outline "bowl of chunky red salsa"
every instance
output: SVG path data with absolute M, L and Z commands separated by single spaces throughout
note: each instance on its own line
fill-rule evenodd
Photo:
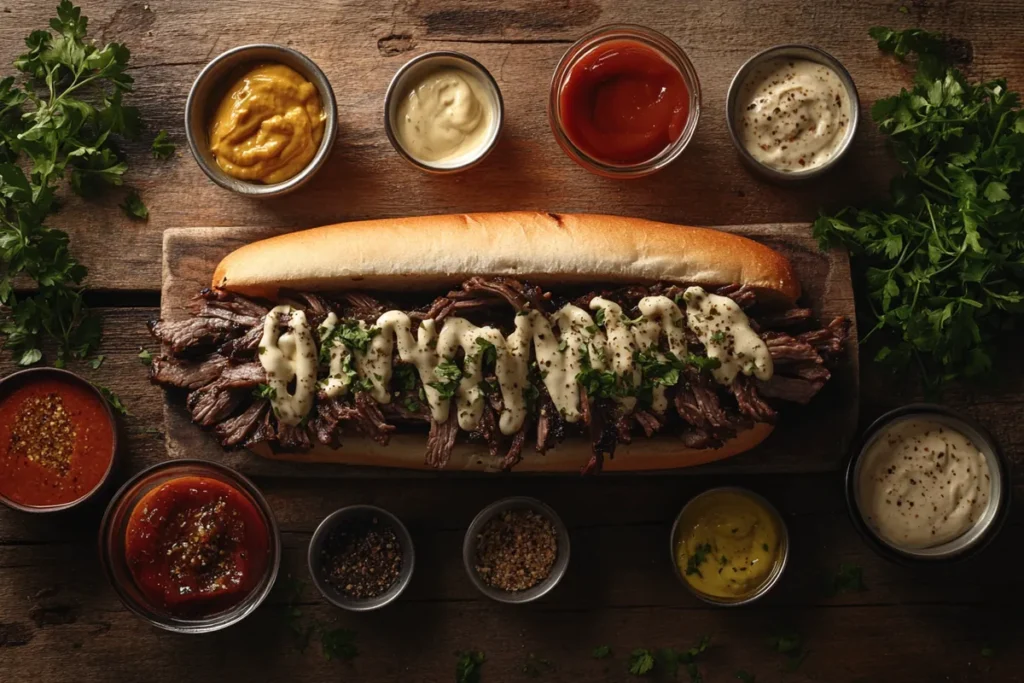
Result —
M 19 510 L 35 512 L 50 512 L 64 510 L 87 500 L 100 490 L 112 471 L 117 444 L 115 419 L 107 403 L 95 387 L 71 372 L 50 368 L 36 368 L 12 374 L 0 382 L 0 501 Z
M 126 605 L 138 614 L 158 626 L 174 631 L 203 632 L 221 629 L 239 621 L 254 610 L 271 590 L 279 566 L 280 544 L 275 520 L 263 496 L 246 478 L 228 468 L 201 461 L 173 461 L 154 466 L 126 484 L 110 504 L 101 529 L 101 553 L 110 579 Z

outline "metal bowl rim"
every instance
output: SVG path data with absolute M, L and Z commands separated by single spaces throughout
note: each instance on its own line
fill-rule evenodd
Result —
M 368 504 L 356 504 L 339 508 L 325 517 L 320 523 L 311 537 L 307 551 L 307 565 L 312 581 L 325 600 L 338 607 L 352 612 L 365 612 L 379 609 L 393 602 L 404 592 L 411 580 L 415 567 L 415 550 L 411 535 L 406 527 L 398 517 L 389 511 L 377 506 Z M 355 516 L 368 513 L 379 516 L 392 525 L 402 549 L 402 565 L 398 579 L 385 593 L 370 599 L 348 599 L 329 586 L 324 576 L 318 555 L 328 534 L 342 522 Z
M 827 51 L 810 44 L 788 43 L 769 47 L 756 53 L 743 62 L 734 75 L 727 90 L 726 105 L 726 121 L 730 139 L 744 162 L 751 168 L 769 179 L 786 183 L 796 183 L 816 178 L 831 169 L 846 156 L 856 136 L 859 120 L 860 99 L 856 84 L 848 70 L 839 60 Z M 734 112 L 739 90 L 751 70 L 760 62 L 777 57 L 785 56 L 793 51 L 801 51 L 795 56 L 817 62 L 833 69 L 843 84 L 850 102 L 850 124 L 840 147 L 826 163 L 807 171 L 788 173 L 774 169 L 755 159 L 740 141 L 737 133 Z M 808 53 L 817 58 L 812 60 Z

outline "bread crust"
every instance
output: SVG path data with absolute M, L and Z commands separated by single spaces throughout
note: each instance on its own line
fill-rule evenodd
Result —
M 223 259 L 215 271 L 211 286 L 250 296 L 273 299 L 281 288 L 309 291 L 372 290 L 406 290 L 450 286 L 472 276 L 513 275 L 541 285 L 576 284 L 674 282 L 707 285 L 744 284 L 756 289 L 763 297 L 781 304 L 793 304 L 801 292 L 789 260 L 769 247 L 749 239 L 720 231 L 610 215 L 527 212 L 500 212 L 382 219 L 336 224 L 277 236 L 241 247 Z
M 694 466 L 720 460 L 750 450 L 762 442 L 773 430 L 773 425 L 757 422 L 751 429 L 745 430 L 716 449 L 694 449 L 685 447 L 679 439 L 670 436 L 638 437 L 630 444 L 619 444 L 613 458 L 605 458 L 602 470 L 607 472 L 664 470 Z M 394 434 L 386 447 L 369 439 L 358 437 L 348 438 L 340 449 L 332 449 L 317 443 L 309 451 L 293 452 L 276 452 L 264 443 L 254 447 L 253 452 L 265 457 L 296 462 L 336 463 L 350 465 L 429 470 L 424 457 L 425 436 L 417 434 Z M 542 455 L 534 452 L 531 443 L 525 446 L 522 459 L 514 468 L 514 472 L 579 472 L 588 462 L 592 453 L 590 444 L 584 439 L 569 439 Z M 445 471 L 492 472 L 501 470 L 501 459 L 490 457 L 485 444 L 457 443 Z

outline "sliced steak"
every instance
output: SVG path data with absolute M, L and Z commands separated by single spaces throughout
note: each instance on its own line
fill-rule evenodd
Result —
M 281 446 L 286 449 L 292 451 L 303 451 L 308 450 L 313 446 L 307 425 L 291 425 L 280 423 L 278 427 L 278 440 Z
M 189 394 L 186 400 L 186 404 L 191 414 L 192 420 L 199 425 L 208 427 L 229 417 L 241 404 L 246 395 L 245 391 L 222 389 L 214 385 L 200 389 Z
M 747 309 L 756 304 L 757 298 L 755 291 L 747 285 L 732 284 L 718 288 L 714 293 L 731 299 L 743 309 Z
M 219 377 L 228 363 L 228 359 L 219 355 L 212 355 L 200 360 L 191 361 L 162 357 L 154 358 L 149 373 L 151 381 L 160 385 L 185 389 L 192 391 L 210 384 Z
M 813 310 L 806 308 L 793 308 L 781 313 L 758 316 L 757 320 L 762 328 L 771 329 L 787 329 L 801 325 L 812 319 L 814 315 Z
M 757 381 L 756 385 L 760 393 L 767 397 L 776 398 L 801 404 L 807 404 L 820 390 L 825 383 L 821 381 L 816 381 L 778 375 L 774 375 L 769 381 Z
M 244 443 L 256 429 L 265 415 L 269 410 L 269 401 L 262 400 L 255 402 L 239 415 L 216 424 L 215 431 L 224 447 L 234 447 Z
M 250 357 L 256 355 L 263 332 L 263 328 L 261 324 L 251 329 L 242 336 L 230 339 L 219 347 L 219 353 L 234 360 L 245 357 Z
M 191 351 L 214 346 L 232 338 L 242 335 L 247 330 L 237 324 L 220 318 L 194 317 L 186 320 L 176 321 L 150 321 L 149 328 L 152 335 L 161 342 L 167 345 L 172 353 L 176 355 Z
M 522 455 L 522 451 L 526 441 L 530 425 L 528 420 L 513 437 L 510 447 L 503 460 L 502 465 L 503 469 L 508 470 L 520 462 Z
M 641 427 L 647 437 L 650 437 L 662 428 L 662 423 L 657 416 L 644 410 L 637 410 L 634 414 L 636 421 Z

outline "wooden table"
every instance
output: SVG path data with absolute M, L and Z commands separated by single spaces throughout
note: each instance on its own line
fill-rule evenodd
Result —
M 811 220 L 818 210 L 871 196 L 884 188 L 891 162 L 868 120 L 846 167 L 801 189 L 768 186 L 743 169 L 726 139 L 723 104 L 728 79 L 747 55 L 777 42 L 798 41 L 826 47 L 850 68 L 865 106 L 906 82 L 906 71 L 878 53 L 866 30 L 874 24 L 918 25 L 972 41 L 975 77 L 1007 76 L 1012 88 L 1024 88 L 1024 1 L 906 0 L 866 0 L 856 3 L 792 0 L 773 3 L 576 0 L 405 1 L 294 0 L 286 3 L 199 0 L 88 0 L 91 36 L 130 44 L 137 88 L 133 98 L 153 130 L 167 128 L 180 148 L 171 162 L 153 161 L 144 145 L 131 147 L 131 180 L 151 208 L 149 223 L 129 222 L 116 207 L 119 196 L 88 204 L 72 197 L 51 224 L 69 231 L 75 253 L 91 268 L 91 303 L 106 310 L 105 364 L 83 373 L 117 392 L 128 407 L 122 478 L 164 458 L 160 390 L 149 385 L 136 353 L 150 343 L 143 323 L 157 314 L 162 229 L 173 226 L 262 225 L 300 228 L 347 219 L 456 211 L 520 208 L 615 212 L 694 225 Z M 765 681 L 1024 681 L 1020 583 L 1022 515 L 1017 513 L 981 563 L 930 571 L 906 569 L 881 560 L 856 536 L 844 509 L 839 473 L 822 475 L 336 480 L 259 479 L 284 530 L 282 578 L 268 603 L 235 629 L 203 637 L 174 636 L 146 626 L 121 606 L 100 572 L 94 548 L 99 509 L 58 520 L 0 510 L 0 682 L 50 681 L 452 681 L 457 650 L 484 650 L 483 680 L 624 681 L 629 651 L 641 647 L 689 647 L 706 634 L 713 644 L 699 664 L 706 681 L 730 681 L 742 669 Z M 603 23 L 635 21 L 662 30 L 688 50 L 703 83 L 705 108 L 695 140 L 680 161 L 653 178 L 628 183 L 602 180 L 579 169 L 557 149 L 544 114 L 549 76 L 563 50 L 581 33 Z M 262 202 L 242 200 L 209 183 L 184 149 L 183 108 L 187 90 L 203 63 L 234 45 L 272 41 L 296 47 L 321 65 L 338 92 L 340 135 L 326 167 L 310 185 L 292 197 Z M 380 122 L 384 90 L 395 69 L 411 56 L 429 49 L 465 50 L 491 70 L 504 92 L 508 120 L 503 141 L 485 166 L 455 178 L 428 177 L 405 165 L 387 143 Z M 701 490 L 724 482 L 748 486 L 774 500 L 789 521 L 794 549 L 790 566 L 779 587 L 755 608 L 714 610 L 690 597 L 672 574 L 667 553 L 668 525 L 684 501 Z M 503 606 L 481 599 L 464 576 L 459 552 L 464 527 L 483 504 L 516 492 L 552 502 L 572 528 L 573 562 L 562 586 L 548 599 L 528 607 Z M 384 505 L 408 522 L 418 547 L 417 571 L 407 595 L 385 611 L 361 616 L 342 613 L 320 600 L 306 580 L 305 552 L 311 531 L 328 512 L 355 501 Z M 1024 381 L 1018 364 L 998 393 L 951 392 L 944 400 L 990 426 L 1016 465 L 1024 458 Z M 9 64 L 22 49 L 24 35 L 47 24 L 54 1 L 0 0 L 0 63 Z M 349 663 L 325 660 L 316 641 L 303 652 L 290 631 L 313 623 L 355 629 L 360 654 Z M 864 362 L 862 422 L 915 397 L 914 391 L 879 375 Z M 842 562 L 862 567 L 867 590 L 827 598 L 825 589 Z M 780 654 L 766 641 L 785 632 L 802 636 L 802 656 Z M 615 656 L 595 661 L 590 651 L 607 643 Z

